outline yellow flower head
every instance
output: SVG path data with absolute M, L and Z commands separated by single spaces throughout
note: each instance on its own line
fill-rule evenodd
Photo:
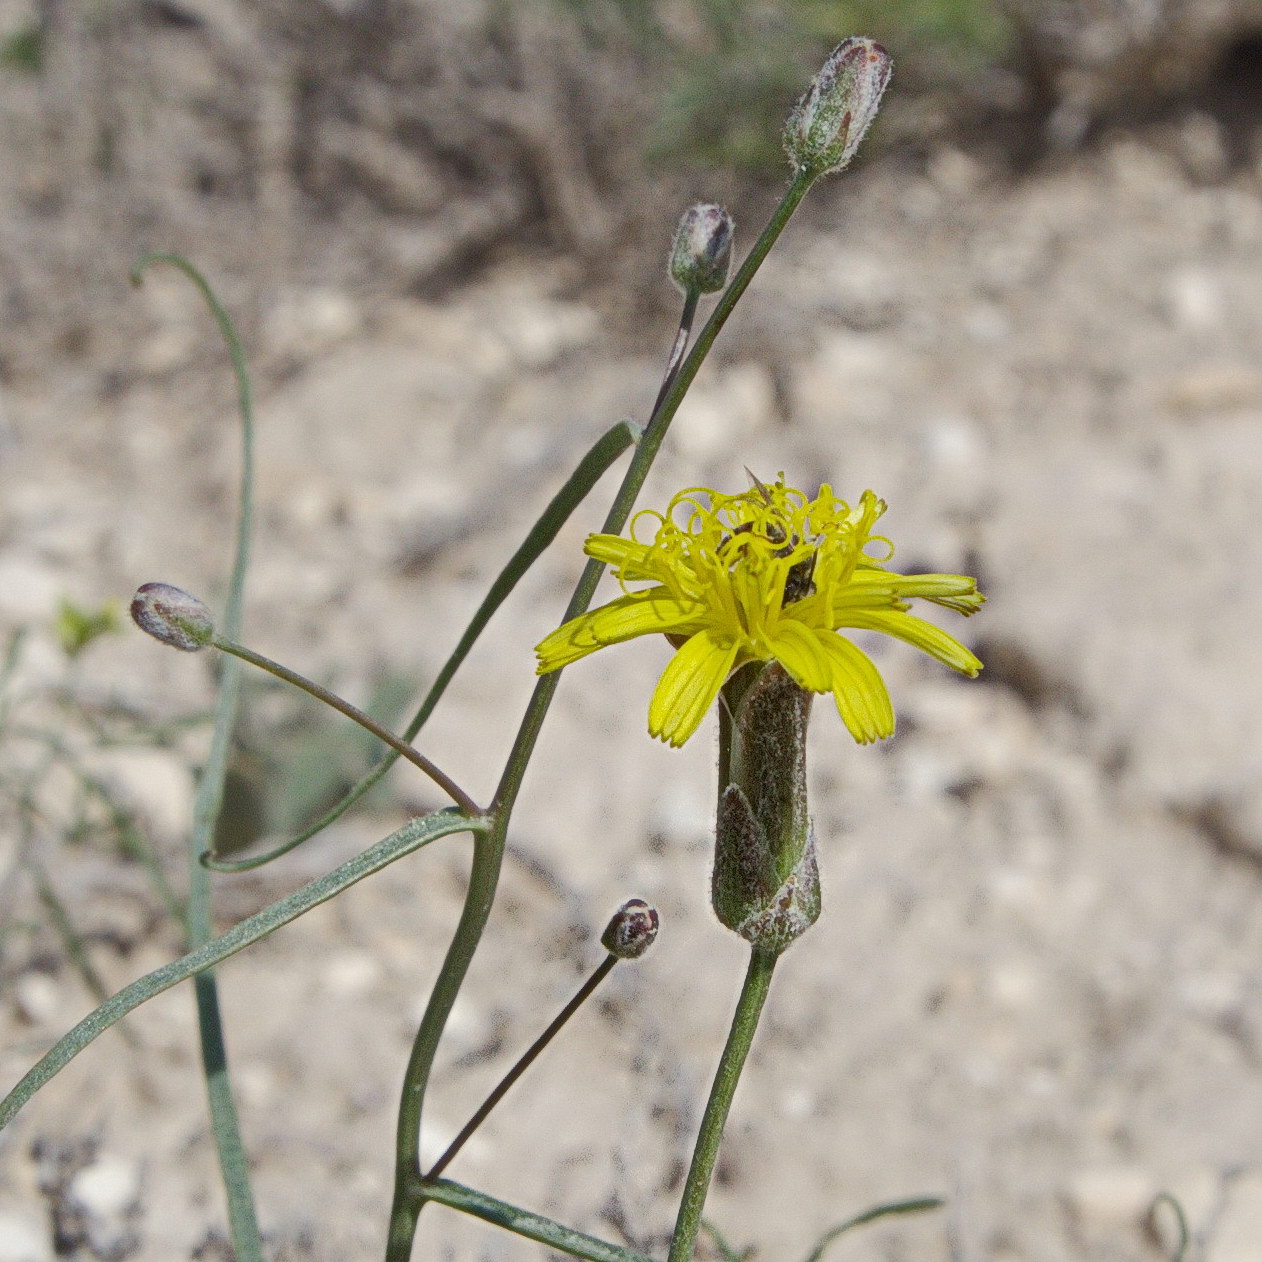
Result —
M 972 577 L 942 574 L 899 575 L 884 568 L 894 546 L 872 530 L 887 505 L 867 490 L 853 508 L 823 485 L 814 500 L 780 481 L 731 496 L 705 488 L 691 488 L 675 496 L 664 515 L 645 510 L 632 519 L 630 538 L 601 534 L 588 536 L 586 554 L 613 566 L 625 595 L 562 626 L 536 646 L 539 674 L 557 670 L 601 648 L 644 634 L 665 633 L 679 647 L 654 691 L 649 710 L 649 733 L 677 747 L 693 734 L 731 672 L 748 662 L 777 660 L 803 689 L 832 693 L 846 727 L 860 744 L 888 737 L 894 732 L 894 715 L 888 692 L 874 663 L 840 629 L 878 631 L 906 641 L 965 675 L 975 676 L 983 664 L 954 637 L 908 612 L 908 598 L 921 597 L 969 616 L 984 602 Z M 627 586 L 643 581 L 652 585 L 638 591 Z

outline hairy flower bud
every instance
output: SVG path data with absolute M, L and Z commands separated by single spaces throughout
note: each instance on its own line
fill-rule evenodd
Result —
M 730 214 L 719 205 L 701 203 L 690 207 L 681 217 L 673 242 L 668 268 L 671 279 L 684 292 L 692 290 L 705 294 L 721 291 L 726 284 L 730 265 L 734 226 Z
M 788 117 L 783 140 L 793 168 L 818 176 L 842 170 L 849 163 L 876 114 L 892 71 L 892 61 L 884 47 L 864 37 L 849 37 L 834 49 Z
M 806 736 L 811 694 L 801 689 L 777 662 L 764 667 L 736 701 L 738 677 L 729 686 L 729 702 L 735 701 L 735 718 L 728 728 L 723 771 L 728 782 L 720 793 L 716 825 L 716 845 L 711 902 L 720 921 L 758 948 L 780 953 L 815 922 L 822 907 L 814 836 L 807 808 L 806 775 Z
M 636 959 L 643 955 L 653 944 L 658 932 L 660 921 L 657 910 L 642 899 L 632 898 L 623 903 L 611 919 L 601 938 L 601 944 L 610 954 L 621 960 Z
M 213 619 L 207 605 L 189 593 L 170 584 L 154 582 L 142 585 L 136 592 L 130 607 L 131 617 L 140 629 L 162 642 L 183 651 L 195 651 L 209 645 L 214 635 Z

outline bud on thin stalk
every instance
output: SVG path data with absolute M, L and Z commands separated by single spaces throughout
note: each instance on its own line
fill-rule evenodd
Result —
M 214 635 L 214 623 L 209 608 L 195 596 L 170 584 L 154 582 L 142 585 L 135 594 L 130 607 L 131 617 L 140 629 L 162 642 L 183 651 L 196 651 L 210 644 Z
M 848 165 L 876 114 L 892 71 L 892 61 L 884 47 L 864 37 L 849 37 L 834 49 L 788 117 L 784 134 L 784 145 L 794 169 L 817 177 L 842 170 Z
M 633 898 L 626 901 L 615 913 L 601 937 L 601 944 L 609 954 L 620 960 L 636 959 L 645 954 L 655 941 L 660 925 L 659 915 L 656 909 L 642 899 Z
M 673 241 L 668 268 L 671 279 L 685 293 L 692 291 L 703 294 L 718 292 L 726 286 L 730 266 L 734 226 L 730 214 L 718 205 L 701 203 L 690 207 L 681 218 Z
M 437 1179 L 498 1103 L 568 1021 L 586 1001 L 620 960 L 637 958 L 643 955 L 653 943 L 659 929 L 659 917 L 656 909 L 642 899 L 632 898 L 623 903 L 614 915 L 600 940 L 609 954 L 549 1025 L 503 1077 L 425 1176 L 426 1180 Z

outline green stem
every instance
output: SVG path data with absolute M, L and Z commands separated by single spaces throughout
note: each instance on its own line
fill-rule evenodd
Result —
M 589 1262 L 654 1262 L 651 1258 L 625 1247 L 613 1245 L 562 1225 L 552 1220 L 496 1199 L 476 1190 L 448 1180 L 423 1183 L 422 1191 L 427 1199 L 479 1218 L 519 1235 Z
M 684 1188 L 667 1262 L 691 1262 L 726 1120 L 737 1085 L 756 1030 L 778 957 L 775 953 L 754 948 L 742 990 L 707 1103 Z
M 215 978 L 210 973 L 198 976 L 195 986 L 202 1059 L 212 1126 L 228 1203 L 230 1233 L 238 1262 L 262 1262 L 262 1251 L 248 1166 L 230 1081 Z M 219 327 L 236 376 L 242 437 L 242 453 L 234 555 L 224 619 L 225 633 L 235 639 L 241 628 L 253 523 L 254 451 L 254 420 L 252 387 L 244 352 L 231 318 L 200 271 L 178 254 L 152 254 L 142 257 L 132 271 L 132 282 L 139 286 L 144 270 L 153 263 L 164 263 L 178 268 L 198 289 Z M 240 668 L 230 662 L 221 674 L 210 753 L 198 784 L 188 845 L 189 891 L 186 906 L 187 940 L 191 950 L 209 943 L 213 936 L 212 894 L 209 874 L 199 863 L 201 853 L 209 847 L 222 805 L 231 738 L 239 702 Z
M 387 1262 L 409 1262 L 417 1218 L 424 1203 L 411 1193 L 419 1174 L 419 1137 L 424 1098 L 439 1041 L 472 959 L 493 904 L 504 850 L 503 838 L 495 818 L 490 832 L 475 837 L 470 883 L 460 919 L 431 994 L 416 1037 L 405 1074 L 396 1134 L 395 1186 L 385 1255 Z
M 418 1148 L 424 1100 L 439 1038 L 481 937 L 493 902 L 511 814 L 546 715 L 559 683 L 560 671 L 540 678 L 529 702 L 488 813 L 493 820 L 489 831 L 477 844 L 465 908 L 420 1026 L 404 1083 L 397 1136 L 395 1192 L 385 1262 L 408 1262 L 417 1218 L 424 1201 L 413 1205 L 406 1194 L 410 1180 L 419 1177 Z M 602 533 L 618 534 L 623 529 L 676 411 L 725 322 L 813 182 L 814 177 L 798 173 L 768 223 L 716 305 L 694 345 L 675 374 L 665 394 L 651 416 L 602 527 Z M 600 561 L 588 560 L 562 620 L 577 616 L 589 607 L 604 566 Z
M 649 426 L 642 446 L 649 444 L 646 473 L 672 419 L 719 333 L 773 246 L 817 177 L 800 171 L 795 176 L 762 232 L 720 298 L 687 357 L 681 365 Z M 627 515 L 639 489 L 638 484 L 623 512 Z M 607 533 L 618 533 L 627 520 L 624 514 L 614 530 Z M 652 432 L 659 416 L 663 420 L 656 434 Z M 621 507 L 616 500 L 610 518 Z
M 672 384 L 687 347 L 700 296 L 699 290 L 693 288 L 686 292 L 684 305 L 677 332 L 658 393 L 650 412 L 650 416 L 656 413 Z
M 602 982 L 618 961 L 617 957 L 608 955 L 548 1026 L 501 1079 L 424 1177 L 428 1180 L 436 1180 L 515 1083 Z
M 214 647 L 261 669 L 307 693 L 355 722 L 416 766 L 445 791 L 468 816 L 478 816 L 482 811 L 459 786 L 430 760 L 368 715 L 336 694 L 285 666 L 230 640 L 215 635 L 211 642 Z
M 154 264 L 167 264 L 182 272 L 197 288 L 216 322 L 229 354 L 237 384 L 238 410 L 242 422 L 243 442 L 242 494 L 238 509 L 237 550 L 232 579 L 234 588 L 243 585 L 245 571 L 248 566 L 249 540 L 252 532 L 253 500 L 254 413 L 252 387 L 244 350 L 230 316 L 201 272 L 182 256 L 168 253 L 148 253 L 137 261 L 130 274 L 131 284 L 140 287 L 145 269 Z M 240 627 L 240 601 L 230 600 L 226 624 L 230 635 L 238 635 Z

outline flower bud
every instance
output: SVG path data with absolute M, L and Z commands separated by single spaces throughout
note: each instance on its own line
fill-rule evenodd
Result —
M 681 217 L 673 242 L 668 268 L 670 277 L 681 290 L 708 294 L 722 290 L 726 285 L 730 265 L 734 226 L 731 216 L 721 206 L 701 203 L 690 207 Z
M 131 617 L 139 628 L 165 644 L 186 651 L 195 651 L 209 644 L 214 636 L 213 619 L 207 606 L 196 597 L 172 585 L 154 582 L 142 585 L 137 591 L 130 606 Z
M 849 163 L 876 114 L 892 71 L 892 61 L 884 47 L 864 37 L 849 37 L 835 48 L 787 118 L 783 142 L 794 169 L 818 176 L 842 170 Z
M 716 845 L 711 902 L 720 921 L 758 948 L 780 953 L 819 918 L 821 901 L 814 835 L 807 809 L 806 776 L 806 735 L 811 695 L 799 687 L 777 662 L 764 667 L 737 702 L 730 732 L 730 751 L 725 759 L 728 782 L 720 794 L 716 825 Z
M 660 922 L 657 910 L 642 899 L 632 898 L 623 903 L 611 919 L 601 938 L 601 945 L 612 955 L 621 960 L 635 959 L 645 954 L 656 938 Z

